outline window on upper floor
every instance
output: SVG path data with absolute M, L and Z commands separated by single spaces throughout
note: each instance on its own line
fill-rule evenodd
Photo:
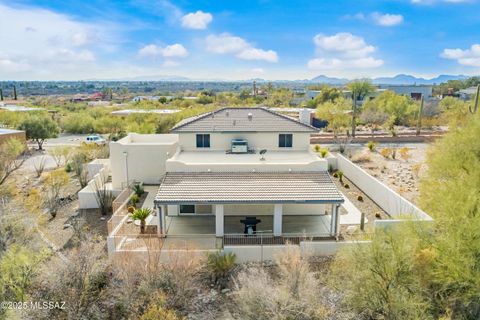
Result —
M 293 135 L 291 134 L 279 134 L 279 147 L 282 148 L 291 148 L 293 145 Z
M 196 137 L 196 147 L 199 148 L 210 148 L 210 135 L 208 134 L 197 134 Z

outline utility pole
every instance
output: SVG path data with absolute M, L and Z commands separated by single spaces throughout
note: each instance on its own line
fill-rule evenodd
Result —
M 470 112 L 475 114 L 478 109 L 479 99 L 480 89 L 480 85 L 477 85 L 476 95 L 475 98 L 473 110 L 471 109 L 473 108 L 469 107 Z
M 17 100 L 17 96 L 16 85 L 13 85 L 13 90 L 14 100 Z
M 423 94 L 422 94 L 420 102 L 419 110 L 418 114 L 417 123 L 416 136 L 419 136 L 421 131 L 422 118 L 424 103 L 424 98 Z
M 355 138 L 356 122 L 356 105 L 357 101 L 356 92 L 354 91 L 352 91 L 352 97 L 353 101 L 352 106 L 352 137 Z
M 3 101 L 4 99 L 3 93 L 3 89 L 0 88 L 0 101 Z

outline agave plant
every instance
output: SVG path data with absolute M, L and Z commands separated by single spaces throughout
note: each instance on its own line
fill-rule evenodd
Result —
M 145 229 L 146 219 L 152 212 L 153 211 L 149 208 L 140 208 L 142 209 L 137 209 L 133 212 L 132 217 L 135 220 L 140 220 L 140 232 L 141 234 L 145 233 Z
M 235 265 L 236 259 L 236 255 L 230 252 L 226 253 L 216 252 L 208 255 L 207 262 L 207 266 L 211 273 L 212 273 L 212 277 L 215 283 L 221 287 L 225 287 L 228 282 L 232 270 Z

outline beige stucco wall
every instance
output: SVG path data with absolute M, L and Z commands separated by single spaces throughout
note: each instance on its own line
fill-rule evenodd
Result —
M 293 144 L 292 148 L 278 148 L 279 133 L 292 133 L 290 132 L 268 132 L 246 133 L 212 133 L 206 132 L 205 133 L 210 134 L 210 146 L 209 150 L 213 150 L 217 151 L 222 150 L 229 150 L 231 147 L 231 139 L 244 139 L 248 141 L 249 147 L 258 150 L 264 149 L 271 150 L 309 150 L 310 144 L 310 133 L 293 133 Z M 197 150 L 196 145 L 196 133 L 179 133 L 179 143 L 181 146 L 182 150 L 188 151 Z M 204 132 L 199 132 L 197 133 L 200 134 Z
M 126 167 L 128 164 L 128 177 L 129 181 L 138 181 L 147 184 L 159 184 L 162 176 L 165 172 L 165 161 L 175 153 L 178 146 L 178 135 L 133 135 L 133 139 L 129 136 L 116 142 L 110 142 L 110 159 L 112 175 L 112 184 L 115 189 L 121 189 L 122 183 L 126 182 Z M 127 160 L 124 154 L 125 151 L 127 154 Z

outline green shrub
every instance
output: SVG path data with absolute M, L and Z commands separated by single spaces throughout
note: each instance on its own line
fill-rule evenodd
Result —
M 65 166 L 65 170 L 68 174 L 69 173 L 73 171 L 72 165 L 70 162 L 66 164 Z
M 362 195 L 358 195 L 357 198 L 358 201 L 363 202 L 363 200 L 364 200 Z
M 320 145 L 316 144 L 314 147 L 315 152 L 319 153 L 317 152 L 319 152 L 321 148 Z
M 134 184 L 133 188 L 132 188 L 135 193 L 138 197 L 140 197 L 145 193 L 144 189 L 143 184 L 139 183 L 135 183 L 137 184 Z
M 136 206 L 139 202 L 139 200 L 140 200 L 138 195 L 137 194 L 133 194 L 130 199 L 130 202 L 135 208 Z
M 373 141 L 369 141 L 367 144 L 367 148 L 368 148 L 370 152 L 372 152 L 376 151 L 376 149 L 377 143 Z
M 343 177 L 344 175 L 342 171 L 337 171 L 337 175 L 339 179 L 339 182 L 343 184 Z
M 334 172 L 333 175 L 334 178 L 338 178 L 338 173 L 336 172 Z
M 215 283 L 222 288 L 225 287 L 229 280 L 236 261 L 236 255 L 230 252 L 226 253 L 216 252 L 208 254 L 207 263 L 207 267 L 212 274 L 212 278 Z
M 345 185 L 344 183 L 344 187 L 347 189 L 349 189 L 350 188 L 349 184 L 346 183 Z
M 324 148 L 321 148 L 319 152 L 322 158 L 325 158 L 328 153 L 328 149 Z

